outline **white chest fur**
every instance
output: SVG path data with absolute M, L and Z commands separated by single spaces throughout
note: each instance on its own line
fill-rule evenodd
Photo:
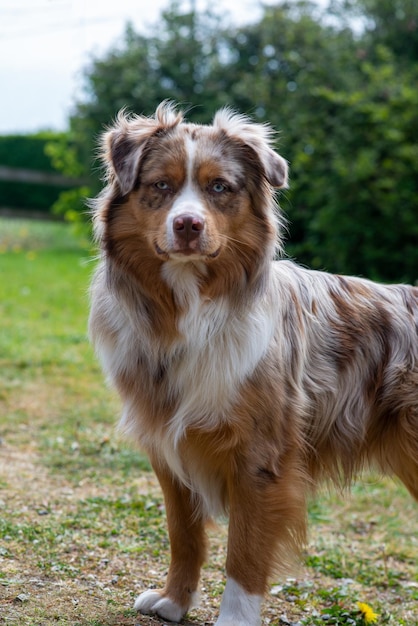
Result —
M 169 430 L 175 446 L 189 425 L 198 426 L 215 427 L 219 420 L 227 419 L 229 410 L 236 400 L 240 385 L 253 371 L 266 352 L 273 334 L 273 316 L 263 300 L 239 313 L 234 312 L 226 300 L 202 300 L 199 294 L 198 283 L 195 271 L 185 272 L 186 266 L 181 267 L 178 263 L 165 266 L 164 278 L 174 289 L 179 304 L 185 311 L 177 325 L 182 337 L 179 341 L 183 356 L 176 368 L 169 372 L 169 385 L 179 401 L 171 420 Z

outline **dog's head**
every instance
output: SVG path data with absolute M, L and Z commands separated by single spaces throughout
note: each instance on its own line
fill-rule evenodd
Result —
M 223 109 L 216 114 L 212 125 L 208 126 L 187 123 L 171 103 L 161 103 L 153 118 L 120 114 L 115 125 L 104 135 L 104 158 L 107 169 L 108 187 L 97 202 L 96 229 L 109 255 L 116 257 L 123 255 L 126 268 L 146 257 L 164 261 L 217 263 L 234 253 L 246 259 L 267 250 L 271 258 L 277 237 L 277 217 L 274 211 L 274 189 L 287 187 L 287 163 L 271 147 L 272 130 L 267 126 L 253 123 L 247 118 Z

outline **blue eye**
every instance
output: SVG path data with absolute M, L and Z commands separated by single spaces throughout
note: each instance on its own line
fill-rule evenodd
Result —
M 210 191 L 219 194 L 224 192 L 228 190 L 227 185 L 219 181 L 214 181 L 210 186 Z
M 167 182 L 163 180 L 155 183 L 155 187 L 161 191 L 166 191 L 170 189 L 170 188 Z

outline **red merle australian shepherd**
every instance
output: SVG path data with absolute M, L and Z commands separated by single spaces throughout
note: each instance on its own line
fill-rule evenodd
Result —
M 94 203 L 95 232 L 103 254 L 93 282 L 90 333 L 107 375 L 116 387 L 123 401 L 122 429 L 146 450 L 164 492 L 171 549 L 171 566 L 163 589 L 145 591 L 136 599 L 136 610 L 179 622 L 193 603 L 206 550 L 205 527 L 210 518 L 226 513 L 229 517 L 227 580 L 216 626 L 257 626 L 260 622 L 260 605 L 274 566 L 285 570 L 305 539 L 307 498 L 321 478 L 346 483 L 364 467 L 371 465 L 400 478 L 414 497 L 418 500 L 418 288 L 400 285 L 384 286 L 362 279 L 306 270 L 287 260 L 273 261 L 280 246 L 281 219 L 274 200 L 274 190 L 287 185 L 287 164 L 271 147 L 271 129 L 227 110 L 218 111 L 211 126 L 189 124 L 171 104 L 162 103 L 152 118 L 121 115 L 104 137 L 104 158 L 107 168 L 107 185 Z

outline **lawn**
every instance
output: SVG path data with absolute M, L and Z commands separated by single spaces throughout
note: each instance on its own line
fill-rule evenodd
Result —
M 169 562 L 164 509 L 160 491 L 145 457 L 118 437 L 114 429 L 120 407 L 117 397 L 107 388 L 86 337 L 89 280 L 95 264 L 88 244 L 63 224 L 2 220 L 0 227 L 0 624 L 26 626 L 126 626 L 163 624 L 158 619 L 136 616 L 132 609 L 134 597 L 148 586 L 161 586 Z M 378 616 L 376 624 L 418 625 L 418 508 L 401 485 L 369 475 L 355 485 L 349 498 L 326 492 L 310 507 L 310 538 L 300 570 L 290 580 L 273 580 L 263 611 L 263 625 L 363 624 L 357 602 L 367 603 Z M 198 625 L 214 623 L 224 582 L 226 526 L 211 531 L 212 550 L 202 576 L 201 608 L 191 611 L 185 624 Z

